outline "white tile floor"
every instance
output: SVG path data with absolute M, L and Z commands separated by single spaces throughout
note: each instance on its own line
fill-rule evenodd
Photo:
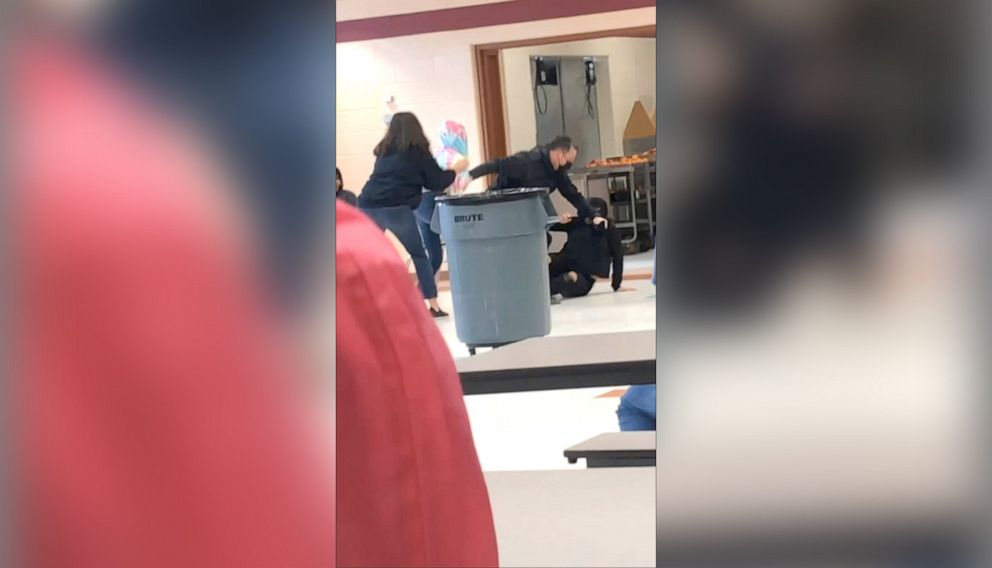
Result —
M 563 456 L 563 449 L 604 432 L 619 431 L 615 413 L 619 398 L 594 398 L 610 389 L 571 389 L 566 390 L 469 396 L 465 398 L 477 451 L 484 471 L 545 470 L 585 468 L 584 461 L 571 466 Z
M 566 299 L 562 303 L 551 307 L 552 323 L 551 336 L 577 335 L 582 334 L 655 329 L 655 288 L 649 280 L 632 280 L 623 282 L 623 287 L 632 289 L 624 292 L 613 292 L 608 283 L 598 282 L 587 297 Z M 468 356 L 468 349 L 458 341 L 455 329 L 456 313 L 450 317 L 437 320 L 440 329 L 455 359 Z M 440 291 L 439 301 L 443 307 L 451 306 L 450 291 Z
M 585 467 L 584 463 L 569 465 L 561 453 L 565 448 L 600 433 L 618 430 L 615 412 L 619 398 L 595 398 L 614 388 L 595 388 L 469 396 L 465 398 L 482 467 L 487 471 L 564 469 Z M 572 335 L 595 332 L 655 329 L 655 291 L 649 280 L 636 280 L 623 283 L 633 291 L 614 293 L 607 284 L 598 284 L 586 298 L 567 299 L 552 308 L 552 335 Z M 437 322 L 455 358 L 468 356 L 467 349 L 457 340 L 453 318 L 446 318 Z M 442 291 L 440 299 L 442 305 L 450 305 L 450 293 Z
M 654 263 L 655 251 L 651 249 L 651 251 L 641 253 L 634 255 L 625 256 L 624 261 L 624 265 L 625 275 L 635 271 L 638 272 L 651 272 Z

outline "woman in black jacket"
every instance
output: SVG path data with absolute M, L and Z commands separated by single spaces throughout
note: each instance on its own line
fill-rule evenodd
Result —
M 391 231 L 403 245 L 413 260 L 421 292 L 429 304 L 431 313 L 435 318 L 448 315 L 439 307 L 434 273 L 419 232 L 414 212 L 421 200 L 422 188 L 438 193 L 452 185 L 457 174 L 467 169 L 467 161 L 461 160 L 450 170 L 442 170 L 431 155 L 429 143 L 417 118 L 412 113 L 403 112 L 393 115 L 386 134 L 374 150 L 376 160 L 373 173 L 361 192 L 358 202 L 359 207 L 383 229 Z

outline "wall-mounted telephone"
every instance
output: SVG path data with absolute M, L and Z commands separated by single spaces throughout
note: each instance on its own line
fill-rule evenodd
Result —
M 587 115 L 591 118 L 596 117 L 596 110 L 593 101 L 593 97 L 592 90 L 597 81 L 595 69 L 595 60 L 591 57 L 584 57 L 586 93 L 586 107 Z
M 584 62 L 585 64 L 585 71 L 586 85 L 589 86 L 595 85 L 597 80 L 596 78 L 595 65 L 595 61 L 591 58 L 585 58 Z
M 543 86 L 547 85 L 554 86 L 558 86 L 558 67 L 556 61 L 549 61 L 539 57 L 535 59 L 536 85 Z
M 553 60 L 549 61 L 541 57 L 534 58 L 535 72 L 534 93 L 535 99 L 535 103 L 538 113 L 542 115 L 546 113 L 548 109 L 548 101 L 547 86 L 558 86 L 559 82 L 558 77 L 558 60 Z

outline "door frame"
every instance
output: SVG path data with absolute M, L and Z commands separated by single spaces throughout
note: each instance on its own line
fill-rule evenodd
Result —
M 480 131 L 482 143 L 482 162 L 508 155 L 507 143 L 504 94 L 500 58 L 501 51 L 508 48 L 534 46 L 612 37 L 629 37 L 656 38 L 656 23 L 651 25 L 538 38 L 473 45 L 477 93 L 477 103 L 479 107 Z

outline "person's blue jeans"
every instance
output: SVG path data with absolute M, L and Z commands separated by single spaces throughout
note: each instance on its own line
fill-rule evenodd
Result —
M 432 231 L 429 224 L 417 219 L 417 224 L 434 276 L 439 272 L 443 261 L 443 249 L 440 235 Z
M 433 271 L 417 226 L 416 218 L 412 209 L 405 206 L 396 207 L 370 208 L 361 209 L 384 231 L 388 229 L 396 236 L 411 257 L 415 266 L 418 283 L 425 299 L 432 299 L 437 297 L 437 290 Z
M 652 278 L 651 280 L 653 285 L 656 285 L 657 258 L 657 247 L 655 242 L 655 248 L 653 249 L 654 255 L 652 271 Z
M 439 235 L 431 230 L 430 225 L 435 206 L 435 194 L 431 193 L 424 193 L 419 206 L 415 211 L 415 215 L 419 231 L 432 268 L 435 275 L 439 272 L 443 261 L 443 251 L 441 239 Z
M 621 399 L 617 412 L 620 429 L 622 431 L 656 430 L 656 385 L 635 385 L 630 387 Z
M 656 416 L 657 392 L 656 385 L 635 385 L 630 387 L 621 399 L 617 412 L 618 419 L 621 431 L 656 430 Z M 656 284 L 657 250 L 656 247 L 652 273 L 652 284 Z

